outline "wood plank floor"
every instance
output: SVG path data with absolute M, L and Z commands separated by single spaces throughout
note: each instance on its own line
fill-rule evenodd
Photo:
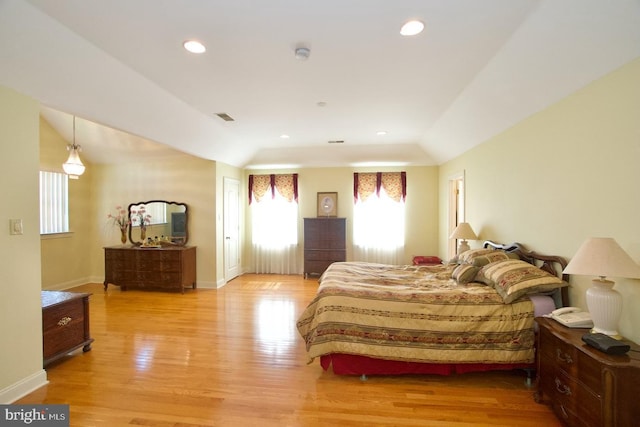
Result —
M 534 403 L 531 390 L 524 386 L 525 374 L 518 372 L 470 374 L 445 377 L 427 376 L 372 377 L 363 382 L 357 377 L 342 377 L 322 370 L 317 360 L 308 365 L 303 342 L 295 328 L 296 320 L 315 293 L 318 281 L 300 276 L 245 275 L 235 279 L 219 290 L 189 290 L 185 294 L 121 290 L 111 285 L 105 294 L 101 284 L 88 284 L 71 290 L 94 293 L 90 299 L 91 334 L 95 341 L 89 353 L 76 352 L 47 367 L 49 384 L 15 403 L 64 403 L 70 405 L 71 426 L 80 426 L 368 426 L 561 426 L 547 406 Z

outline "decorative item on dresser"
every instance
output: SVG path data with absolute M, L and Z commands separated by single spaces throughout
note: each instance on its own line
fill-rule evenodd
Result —
M 91 344 L 94 340 L 90 336 L 89 309 L 89 293 L 53 291 L 41 291 L 43 342 L 43 365 L 46 366 L 50 363 L 81 347 L 84 352 L 91 351 Z
M 321 275 L 327 268 L 331 264 L 335 262 L 346 261 L 346 218 L 324 218 L 304 218 L 304 276 L 305 278 L 312 274 Z
M 619 355 L 606 354 L 584 343 L 582 338 L 590 329 L 570 329 L 550 319 L 540 317 L 535 319 L 539 326 L 538 345 L 538 389 L 535 394 L 535 400 L 540 403 L 546 400 L 560 419 L 570 426 L 594 426 L 617 427 L 636 426 L 640 417 L 640 406 L 636 404 L 640 391 L 640 346 L 627 342 L 631 348 L 630 353 Z
M 106 292 L 109 283 L 120 286 L 122 290 L 133 289 L 168 290 L 180 290 L 183 294 L 186 287 L 196 288 L 196 246 L 139 247 L 105 247 L 105 275 L 104 288 Z
M 317 192 L 317 217 L 337 217 L 337 192 Z

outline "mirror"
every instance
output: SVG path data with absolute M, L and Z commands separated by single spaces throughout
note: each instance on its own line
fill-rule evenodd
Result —
M 161 245 L 186 245 L 188 238 L 188 212 L 187 205 L 183 203 L 171 202 L 159 200 L 151 200 L 151 201 L 131 203 L 128 208 L 131 225 L 129 228 L 129 239 L 131 243 L 138 246 L 148 241 L 149 238 L 155 241 L 156 237 Z M 140 227 L 142 221 L 144 226 Z

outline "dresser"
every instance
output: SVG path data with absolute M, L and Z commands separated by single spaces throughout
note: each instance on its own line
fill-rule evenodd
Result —
M 637 401 L 640 396 L 640 346 L 631 343 L 631 351 L 624 355 L 609 355 L 587 345 L 580 339 L 589 329 L 573 329 L 567 328 L 550 319 L 544 318 L 535 318 L 539 326 L 538 343 L 538 388 L 535 395 L 535 401 L 549 403 L 558 417 L 568 426 L 597 426 L 614 427 L 637 426 L 640 419 L 640 406 Z
M 106 292 L 109 283 L 120 286 L 122 290 L 133 289 L 139 289 L 177 291 L 183 292 L 186 287 L 196 288 L 196 247 L 190 246 L 178 246 L 155 248 L 147 248 L 132 246 L 127 247 L 117 246 L 104 248 L 105 254 L 105 275 L 104 288 Z
M 43 365 L 45 366 L 82 346 L 84 352 L 91 350 L 91 344 L 94 340 L 90 336 L 89 309 L 89 293 L 53 291 L 41 291 L 43 346 Z
M 334 262 L 346 261 L 346 218 L 320 218 L 304 218 L 304 277 L 311 275 L 320 275 L 326 270 L 328 266 Z

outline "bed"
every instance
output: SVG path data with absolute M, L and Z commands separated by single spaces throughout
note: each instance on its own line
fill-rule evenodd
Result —
M 568 305 L 567 290 L 568 276 L 561 273 L 567 263 L 562 257 L 538 254 L 517 243 L 506 245 L 486 241 L 482 248 L 462 253 L 456 262 L 433 266 L 410 265 L 398 266 L 357 262 L 333 263 L 320 278 L 318 292 L 298 319 L 297 328 L 305 342 L 310 364 L 318 357 L 322 368 L 340 375 L 450 374 L 492 370 L 533 369 L 535 365 L 535 317 L 546 314 L 557 307 Z

